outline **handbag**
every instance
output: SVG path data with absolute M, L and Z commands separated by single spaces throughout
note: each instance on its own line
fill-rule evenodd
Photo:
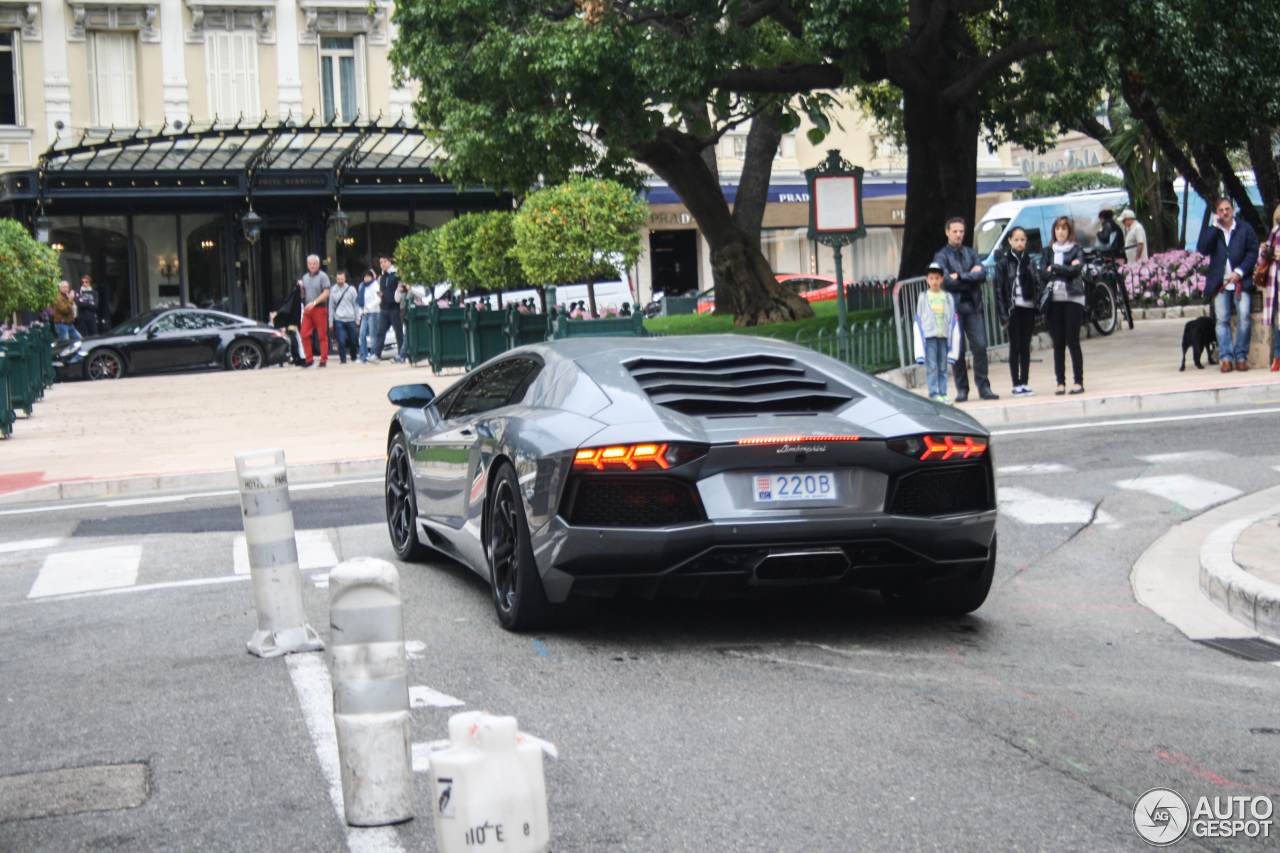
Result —
M 1269 239 L 1268 242 L 1264 244 L 1265 254 L 1260 251 L 1256 267 L 1253 273 L 1253 281 L 1254 287 L 1260 290 L 1266 287 L 1271 266 L 1274 262 L 1274 243 Z

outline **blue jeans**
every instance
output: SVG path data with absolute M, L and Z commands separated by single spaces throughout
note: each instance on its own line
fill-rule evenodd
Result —
M 73 324 L 55 323 L 54 325 L 56 334 L 59 341 L 63 341 L 77 339 L 82 339 L 82 336 Z
M 364 315 L 361 319 L 359 333 L 359 359 L 364 362 L 370 356 L 377 356 L 381 348 L 377 346 L 375 340 L 379 327 L 380 314 L 376 313 Z
M 357 356 L 357 328 L 354 321 L 347 321 L 335 320 L 334 324 L 338 353 L 341 361 L 345 363 L 349 354 L 353 361 Z
M 1251 332 L 1251 294 L 1243 292 L 1237 300 L 1237 291 L 1229 291 L 1222 289 L 1214 298 L 1214 308 L 1217 324 L 1216 328 L 1220 360 L 1224 362 L 1247 361 L 1250 346 Z M 1237 313 L 1237 326 L 1234 346 L 1232 340 L 1232 334 L 1229 323 L 1233 310 Z
M 931 337 L 924 340 L 928 393 L 930 397 L 945 396 L 947 392 L 947 365 L 948 338 Z

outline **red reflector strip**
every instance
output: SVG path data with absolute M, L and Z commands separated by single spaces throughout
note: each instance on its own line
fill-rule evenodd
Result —
M 961 440 L 951 436 L 943 436 L 939 440 L 927 435 L 923 437 L 925 451 L 920 457 L 921 461 L 934 460 L 946 460 L 956 457 L 967 459 L 980 456 L 986 451 L 988 445 L 976 441 L 972 436 L 966 436 Z
M 664 469 L 671 467 L 665 456 L 668 444 L 643 443 L 635 445 L 624 445 L 578 450 L 575 455 L 574 467 L 593 467 L 601 471 L 607 466 L 621 466 L 635 471 L 644 464 Z
M 773 436 L 738 439 L 737 444 L 741 446 L 748 445 L 759 445 L 781 443 L 812 442 L 855 441 L 859 440 L 860 436 L 826 436 L 804 435 L 792 435 L 788 436 Z

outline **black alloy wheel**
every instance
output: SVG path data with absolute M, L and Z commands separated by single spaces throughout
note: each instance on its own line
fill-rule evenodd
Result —
M 100 380 L 117 379 L 124 375 L 124 363 L 120 356 L 113 351 L 105 350 L 93 353 L 86 363 L 85 369 L 87 378 L 91 380 Z
M 905 587 L 883 589 L 880 593 L 889 610 L 900 615 L 921 616 L 961 616 L 975 611 L 985 602 L 992 584 L 997 554 L 997 537 L 992 538 L 988 560 L 980 567 L 960 577 L 937 581 L 927 581 Z
M 512 631 L 530 631 L 546 626 L 554 613 L 562 608 L 548 603 L 537 568 L 515 472 L 508 464 L 502 463 L 495 472 L 487 508 L 488 554 L 491 588 L 498 619 L 503 628 Z
M 228 370 L 253 370 L 261 368 L 265 361 L 262 350 L 256 343 L 246 340 L 234 341 L 228 350 L 226 358 Z
M 407 443 L 403 433 L 397 433 L 389 450 L 385 479 L 385 497 L 387 524 L 392 545 L 398 557 L 405 561 L 420 562 L 427 558 L 429 549 L 418 540 L 416 528 L 417 508 Z

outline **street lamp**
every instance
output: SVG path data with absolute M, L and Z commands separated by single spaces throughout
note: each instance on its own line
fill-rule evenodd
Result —
M 348 236 L 349 224 L 349 216 L 343 212 L 339 204 L 337 210 L 329 216 L 329 223 L 335 230 L 337 239 L 341 240 Z
M 255 243 L 260 239 L 263 221 L 262 217 L 251 208 L 242 217 L 242 225 L 246 239 L 251 243 Z
M 842 267 L 842 247 L 867 235 L 862 213 L 862 180 L 864 168 L 852 166 L 843 159 L 838 149 L 830 149 L 827 157 L 819 166 L 805 171 L 809 189 L 810 207 L 808 238 L 824 245 L 830 246 L 834 249 L 838 315 L 837 347 L 845 346 L 848 340 L 846 291 Z
M 49 244 L 51 235 L 51 222 L 49 218 L 40 213 L 33 219 L 33 224 L 37 241 L 44 244 Z

